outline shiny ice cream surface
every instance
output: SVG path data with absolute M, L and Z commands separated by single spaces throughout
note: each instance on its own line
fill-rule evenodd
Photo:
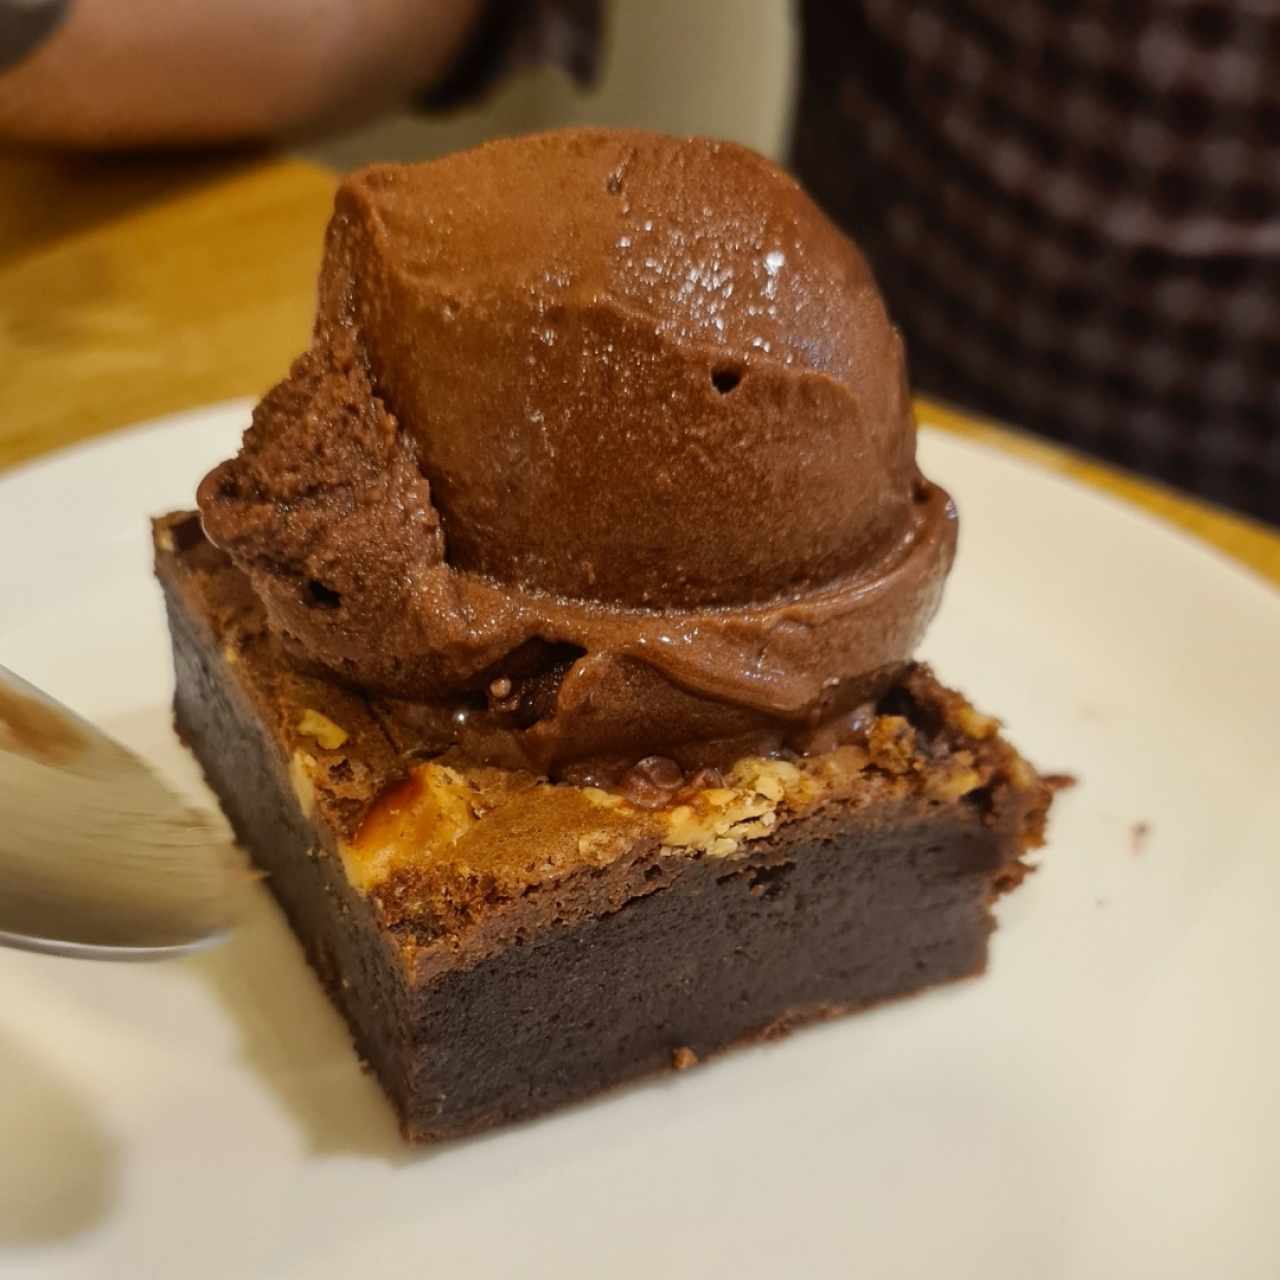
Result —
M 901 346 L 864 259 L 785 172 L 735 144 L 621 131 L 575 130 L 499 142 L 423 165 L 365 169 L 342 183 L 329 229 L 313 345 L 257 409 L 240 455 L 206 477 L 198 497 L 207 533 L 248 573 L 287 654 L 385 698 L 396 713 L 482 759 L 556 774 L 661 754 L 691 766 L 751 742 L 804 744 L 838 727 L 890 682 L 932 618 L 955 547 L 955 515 L 946 495 L 920 478 Z

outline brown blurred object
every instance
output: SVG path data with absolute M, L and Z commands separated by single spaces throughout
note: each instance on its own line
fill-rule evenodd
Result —
M 283 158 L 58 158 L 8 151 L 0 157 L 0 468 L 159 414 L 234 396 L 259 394 L 284 373 L 293 354 L 305 346 L 313 312 L 316 275 L 336 177 L 321 168 Z M 1117 469 L 925 400 L 918 406 L 922 417 L 950 432 L 975 439 L 1119 497 L 1210 543 L 1280 585 L 1280 534 Z

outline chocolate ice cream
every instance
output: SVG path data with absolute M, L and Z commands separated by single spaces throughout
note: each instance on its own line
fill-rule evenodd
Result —
M 766 741 L 798 747 L 829 740 L 900 672 L 933 615 L 954 551 L 956 519 L 948 496 L 919 476 L 902 349 L 864 259 L 787 175 L 738 145 L 632 132 L 577 130 L 496 143 L 420 166 L 369 168 L 342 183 L 328 237 L 313 345 L 257 409 L 239 456 L 208 475 L 198 495 L 206 532 L 248 574 L 289 657 L 373 693 L 480 760 L 576 777 L 659 754 L 691 767 Z

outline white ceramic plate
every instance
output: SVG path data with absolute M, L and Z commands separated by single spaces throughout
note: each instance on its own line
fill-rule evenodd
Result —
M 1216 555 L 1128 509 L 1001 455 L 926 432 L 923 465 L 958 497 L 963 551 L 926 651 L 946 678 L 1007 719 L 1014 739 L 1042 766 L 1079 773 L 1082 786 L 1058 799 L 1044 868 L 1002 906 L 990 974 L 982 980 L 816 1029 L 514 1129 L 423 1153 L 402 1147 L 392 1117 L 265 892 L 246 928 L 217 952 L 149 968 L 0 955 L 0 1271 L 39 1277 L 573 1277 L 842 1276 L 1262 1278 L 1280 1275 L 1280 1029 L 1276 1017 L 1280 956 L 1280 595 Z M 168 644 L 148 561 L 146 515 L 189 503 L 196 478 L 233 448 L 246 411 L 242 403 L 194 411 L 0 477 L 0 659 L 145 752 L 193 795 L 206 793 L 170 729 Z

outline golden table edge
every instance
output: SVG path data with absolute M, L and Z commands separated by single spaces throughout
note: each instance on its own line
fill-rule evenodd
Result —
M 1280 586 L 1280 531 L 1202 500 L 1008 425 L 987 420 L 921 396 L 915 400 L 918 418 L 947 432 L 981 442 L 1126 502 L 1202 540 L 1274 585 Z
M 7 467 L 187 406 L 263 391 L 306 342 L 320 244 L 337 176 L 331 171 L 291 158 L 151 160 L 139 163 L 0 152 L 0 317 L 11 306 L 10 331 L 0 322 L 0 365 L 17 374 L 0 382 L 0 475 Z M 1191 534 L 1280 586 L 1280 531 L 1023 432 L 921 397 L 917 415 L 933 426 L 990 446 L 1113 495 Z

